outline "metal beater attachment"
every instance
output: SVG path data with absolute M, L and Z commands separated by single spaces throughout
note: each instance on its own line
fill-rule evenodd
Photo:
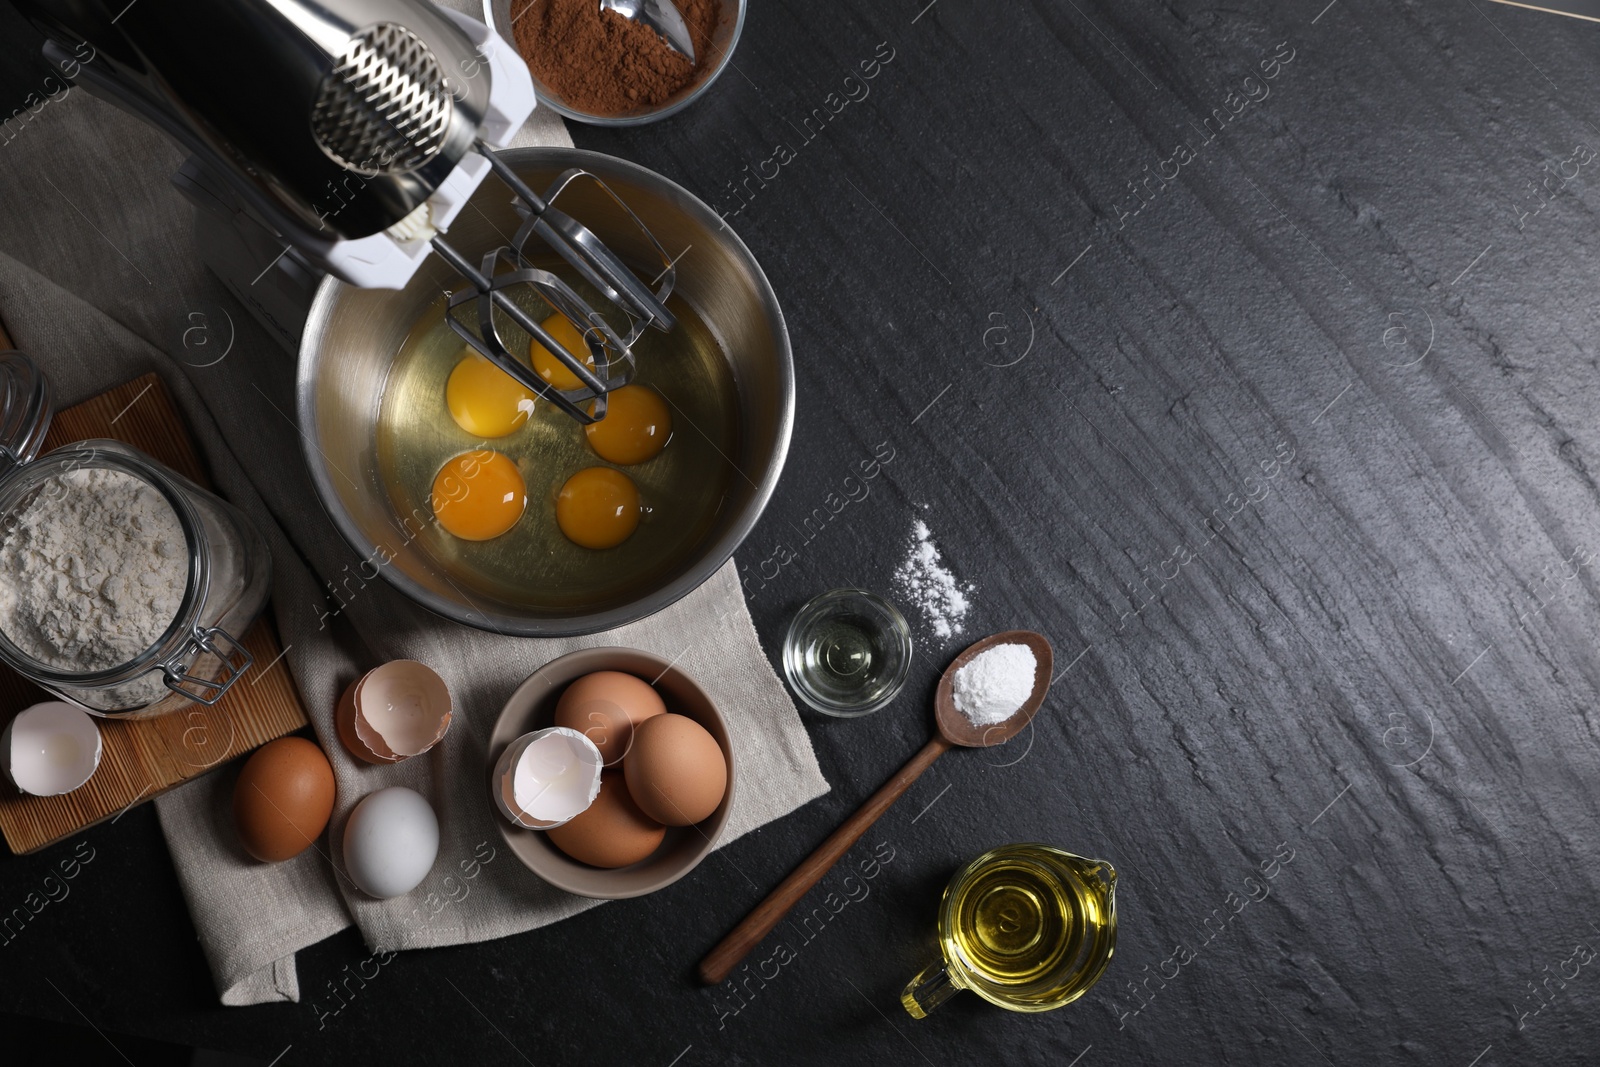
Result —
M 517 198 L 516 209 L 524 220 L 509 244 L 492 250 L 476 267 L 440 237 L 431 240 L 435 251 L 472 286 L 449 296 L 446 317 L 450 327 L 468 344 L 524 386 L 585 425 L 605 418 L 607 393 L 631 382 L 636 369 L 631 346 L 647 327 L 670 332 L 677 319 L 664 305 L 675 283 L 675 264 L 635 213 L 600 178 L 578 168 L 563 172 L 540 198 L 490 150 L 480 144 L 478 149 Z M 643 283 L 591 230 L 551 205 L 566 189 L 578 180 L 589 180 L 614 201 L 661 260 L 662 270 L 650 284 Z M 535 267 L 524 249 L 535 235 L 627 317 L 626 328 L 621 331 L 554 273 Z M 501 333 L 506 318 L 560 361 L 582 383 L 578 389 L 557 390 L 514 356 Z M 593 368 L 568 351 L 510 294 L 515 286 L 529 286 L 545 304 L 568 319 L 585 339 Z M 470 304 L 476 309 L 476 322 L 464 322 L 458 310 Z
M 322 80 L 313 112 L 313 133 L 321 150 L 341 166 L 367 176 L 391 175 L 399 182 L 415 181 L 454 145 L 480 154 L 515 196 L 523 222 L 511 244 L 494 249 L 475 266 L 447 243 L 430 224 L 410 214 L 386 231 L 402 242 L 428 237 L 434 250 L 472 286 L 450 296 L 446 318 L 462 339 L 526 387 L 585 425 L 604 417 L 606 393 L 630 382 L 635 368 L 631 345 L 647 326 L 670 331 L 676 320 L 664 305 L 676 279 L 672 261 L 636 215 L 601 180 L 579 169 L 563 173 L 541 198 L 473 130 L 467 118 L 472 96 L 454 86 L 430 47 L 406 26 L 381 22 L 351 36 L 339 61 Z M 654 293 L 593 232 L 551 204 L 574 180 L 591 179 L 618 205 L 660 257 L 663 267 Z M 557 391 L 512 354 L 501 333 L 505 318 L 540 343 L 579 379 L 580 389 Z M 558 277 L 534 266 L 524 250 L 533 235 L 557 253 L 588 284 L 628 317 L 621 332 Z M 548 305 L 569 319 L 585 339 L 594 370 L 552 337 L 509 291 L 526 284 Z M 457 310 L 470 303 L 476 306 L 476 330 L 458 316 Z

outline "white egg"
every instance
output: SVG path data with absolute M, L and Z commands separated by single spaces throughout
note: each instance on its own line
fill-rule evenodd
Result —
M 351 880 L 368 895 L 381 899 L 404 895 L 419 885 L 433 867 L 439 847 L 439 827 L 437 817 L 425 798 L 409 788 L 395 786 L 378 790 L 364 797 L 352 811 L 344 831 L 343 850 L 346 872 Z
M 101 737 L 92 717 L 77 707 L 63 702 L 53 701 L 34 705 L 18 713 L 0 736 L 0 766 L 20 791 L 38 796 L 52 796 L 67 793 L 85 784 L 97 769 L 102 753 Z

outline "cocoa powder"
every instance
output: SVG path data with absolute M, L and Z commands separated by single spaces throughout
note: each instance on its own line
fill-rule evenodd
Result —
M 693 40 L 696 59 L 693 63 L 669 47 L 657 32 L 641 23 L 600 8 L 599 0 L 526 0 L 528 7 L 514 6 L 513 34 L 516 46 L 536 78 L 575 110 L 602 115 L 616 115 L 659 106 L 702 81 L 717 58 L 711 54 L 712 35 L 720 14 L 718 0 L 676 0 Z

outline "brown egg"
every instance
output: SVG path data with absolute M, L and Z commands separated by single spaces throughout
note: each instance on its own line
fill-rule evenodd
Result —
M 242 767 L 234 791 L 234 818 L 244 849 L 256 859 L 267 862 L 281 861 L 299 854 L 325 831 L 335 800 L 335 782 L 332 768 L 322 750 L 314 742 L 292 735 L 268 743 L 255 752 Z
M 605 766 L 616 766 L 629 751 L 635 727 L 645 719 L 666 713 L 666 708 L 660 696 L 650 685 L 634 675 L 616 671 L 602 671 L 586 675 L 571 683 L 559 699 L 554 717 L 554 725 L 575 730 L 587 736 L 599 749 Z
M 644 859 L 654 852 L 665 836 L 665 827 L 645 815 L 631 797 L 621 770 L 603 771 L 599 794 L 589 807 L 566 823 L 545 831 L 552 843 L 573 859 L 601 868 L 624 867 Z
M 692 719 L 674 713 L 652 718 L 635 727 L 632 748 L 623 764 L 629 790 L 639 807 L 651 818 L 670 826 L 689 826 L 711 815 L 721 802 L 727 786 L 727 764 L 720 746 L 708 731 Z

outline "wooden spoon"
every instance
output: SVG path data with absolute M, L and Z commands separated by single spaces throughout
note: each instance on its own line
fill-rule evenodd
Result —
M 807 858 L 700 962 L 698 975 L 705 984 L 719 984 L 819 880 L 936 759 L 955 746 L 978 748 L 997 746 L 1016 736 L 1032 719 L 1041 706 L 1052 678 L 1053 654 L 1048 639 L 1033 631 L 1015 630 L 992 635 L 973 644 L 956 657 L 940 678 L 935 697 L 935 716 L 938 733 Z M 1002 644 L 1024 644 L 1033 652 L 1036 662 L 1033 688 L 1027 700 L 1012 716 L 1000 723 L 976 727 L 955 705 L 953 687 L 955 673 L 983 651 Z

